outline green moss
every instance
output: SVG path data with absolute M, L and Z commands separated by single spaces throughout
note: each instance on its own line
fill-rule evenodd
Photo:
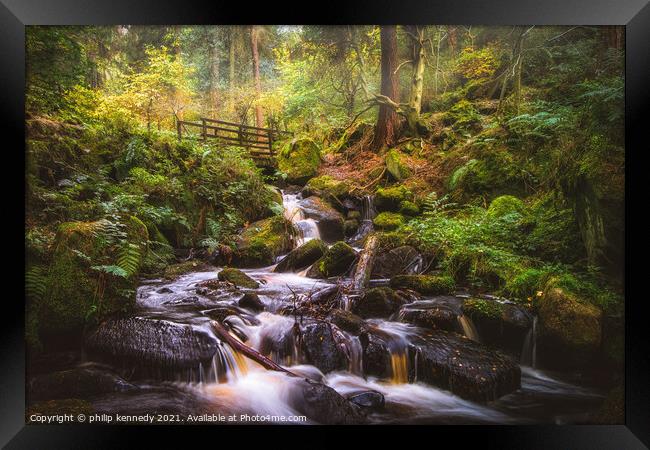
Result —
M 363 318 L 383 317 L 387 317 L 399 309 L 403 301 L 393 289 L 386 287 L 375 287 L 367 290 L 361 298 L 354 305 L 353 312 Z
M 173 279 L 177 278 L 182 275 L 189 272 L 198 271 L 205 267 L 205 265 L 203 262 L 196 260 L 191 260 L 176 264 L 168 265 L 165 269 L 163 274 L 164 278 L 169 279 Z
M 135 303 L 136 274 L 126 277 L 119 277 L 101 273 L 92 267 L 117 265 L 125 244 L 116 239 L 114 233 L 106 221 L 94 222 L 67 222 L 60 225 L 55 239 L 54 250 L 46 281 L 48 294 L 40 303 L 38 324 L 41 332 L 49 333 L 80 331 L 91 317 L 98 319 L 116 312 L 131 309 Z M 137 218 L 130 216 L 123 216 L 121 225 L 124 230 L 126 243 L 133 245 L 137 252 L 133 254 L 136 259 L 131 258 L 134 266 L 138 270 L 146 253 L 146 245 L 148 234 L 146 226 Z M 102 277 L 103 296 L 98 298 L 97 289 Z
M 402 181 L 407 178 L 412 174 L 409 169 L 406 165 L 403 160 L 403 155 L 396 149 L 392 149 L 387 152 L 385 158 L 385 162 L 387 170 L 391 174 L 394 179 L 398 181 Z
M 455 286 L 454 279 L 448 276 L 424 275 L 398 275 L 390 279 L 390 286 L 397 289 L 410 289 L 425 295 L 440 295 L 453 293 Z
M 398 211 L 401 203 L 406 200 L 413 201 L 413 194 L 409 189 L 402 185 L 383 188 L 378 188 L 375 194 L 374 203 L 378 211 Z
M 489 217 L 496 218 L 509 214 L 523 214 L 526 208 L 523 202 L 519 198 L 509 195 L 504 195 L 496 198 L 490 203 L 487 213 Z
M 270 218 L 255 222 L 249 225 L 239 237 L 239 241 L 234 255 L 236 263 L 242 267 L 264 266 L 273 264 L 276 257 L 290 250 L 291 246 L 291 237 L 295 232 L 293 225 L 282 216 L 275 216 Z
M 342 275 L 347 273 L 356 258 L 356 253 L 353 248 L 344 242 L 340 241 L 329 248 L 325 254 L 314 263 L 306 275 L 311 278 L 325 278 Z
M 443 116 L 443 121 L 448 125 L 452 125 L 456 130 L 465 131 L 476 130 L 480 124 L 480 115 L 471 102 L 465 99 L 463 99 L 454 104 L 447 113 Z
M 303 269 L 312 264 L 326 253 L 328 249 L 325 243 L 319 239 L 313 239 L 293 250 L 284 258 L 279 262 L 274 271 L 276 272 L 295 271 Z
M 373 220 L 373 224 L 380 230 L 388 230 L 388 231 L 397 229 L 405 223 L 404 217 L 400 214 L 391 212 L 382 212 L 377 215 Z
M 259 287 L 259 284 L 240 270 L 235 268 L 223 268 L 218 274 L 218 279 L 221 281 L 227 281 L 233 284 L 238 287 L 242 287 L 246 288 L 255 289 Z
M 359 211 L 355 210 L 349 210 L 347 214 L 347 218 L 351 220 L 360 220 L 361 218 L 361 214 Z
M 538 312 L 543 333 L 572 350 L 594 352 L 599 348 L 601 340 L 601 327 L 602 313 L 598 308 L 559 287 L 554 287 L 554 280 L 550 280 L 539 302 Z
M 287 175 L 287 181 L 292 184 L 298 184 L 303 185 L 311 178 L 315 176 L 321 161 L 320 150 L 314 141 L 310 139 L 300 139 L 288 142 L 278 155 L 278 168 Z
M 350 219 L 344 221 L 344 225 L 343 226 L 344 230 L 344 234 L 347 238 L 348 237 L 354 236 L 359 227 L 359 221 L 355 219 L 350 220 Z
M 501 318 L 503 311 L 502 305 L 498 302 L 472 298 L 465 301 L 463 305 L 463 312 L 471 317 L 483 317 L 491 319 L 497 319 Z
M 349 182 L 337 180 L 328 175 L 311 178 L 305 187 L 312 193 L 325 197 L 331 196 L 339 198 L 346 196 L 350 190 Z
M 402 214 L 408 216 L 415 216 L 419 214 L 420 214 L 420 210 L 418 206 L 413 202 L 406 200 L 405 200 L 400 203 L 399 210 L 400 214 Z

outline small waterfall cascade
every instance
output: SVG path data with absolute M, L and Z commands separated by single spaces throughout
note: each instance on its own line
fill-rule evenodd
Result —
M 361 218 L 361 223 L 356 233 L 349 241 L 352 242 L 360 240 L 373 231 L 373 220 L 377 214 L 377 212 L 374 206 L 374 200 L 373 196 L 367 195 L 363 199 L 362 203 Z
M 530 329 L 527 334 L 523 344 L 521 356 L 521 364 L 535 369 L 537 365 L 536 359 L 537 359 L 536 351 L 537 341 L 537 316 L 533 316 L 532 325 Z
M 283 200 L 284 214 L 285 218 L 293 223 L 298 231 L 298 235 L 296 241 L 296 246 L 302 245 L 310 240 L 320 238 L 320 235 L 317 223 L 314 219 L 309 218 L 305 218 L 304 214 L 298 203 L 299 201 L 299 194 L 287 194 L 283 193 Z
M 463 331 L 463 333 L 467 338 L 472 340 L 476 342 L 480 342 L 479 334 L 471 318 L 463 314 L 456 317 Z

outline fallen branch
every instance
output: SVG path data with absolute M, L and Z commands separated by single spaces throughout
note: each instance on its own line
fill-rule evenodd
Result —
M 258 363 L 268 370 L 280 371 L 294 377 L 299 377 L 295 374 L 282 367 L 252 348 L 246 345 L 231 335 L 225 327 L 216 321 L 210 321 L 211 326 L 219 338 L 228 344 L 236 351 L 238 351 L 254 361 Z
M 379 243 L 379 239 L 377 235 L 370 235 L 367 239 L 356 267 L 352 282 L 352 289 L 355 291 L 359 291 L 367 287 L 369 283 L 375 257 Z

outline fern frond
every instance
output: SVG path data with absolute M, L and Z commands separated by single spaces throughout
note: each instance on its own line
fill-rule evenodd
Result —
M 25 273 L 25 286 L 28 297 L 35 300 L 40 300 L 45 297 L 47 283 L 46 272 L 43 267 L 34 267 Z
M 118 257 L 117 264 L 122 269 L 126 272 L 127 276 L 131 276 L 137 272 L 140 264 L 141 256 L 141 251 L 139 246 L 135 244 L 131 243 L 126 243 L 122 248 Z

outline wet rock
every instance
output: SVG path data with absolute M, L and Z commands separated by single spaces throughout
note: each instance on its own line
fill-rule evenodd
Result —
M 326 253 L 313 264 L 306 275 L 311 278 L 325 278 L 344 275 L 349 271 L 356 258 L 356 253 L 353 248 L 341 241 L 336 243 L 328 249 Z
M 404 160 L 405 156 L 396 149 L 392 149 L 387 152 L 385 158 L 385 162 L 387 170 L 394 180 L 398 181 L 402 181 L 412 175 Z
M 436 295 L 449 294 L 453 292 L 455 288 L 454 279 L 448 276 L 424 275 L 398 275 L 390 279 L 390 287 L 397 289 L 410 289 L 424 295 Z
M 403 308 L 400 312 L 399 316 L 401 321 L 417 326 L 428 329 L 437 330 L 456 331 L 458 327 L 458 314 L 454 311 L 442 305 L 438 305 L 423 309 L 415 309 Z
M 340 309 L 333 309 L 330 313 L 329 317 L 331 322 L 343 330 L 351 333 L 357 336 L 361 331 L 364 325 L 363 319 L 353 313 L 352 312 Z
M 233 315 L 238 316 L 240 313 L 240 311 L 234 307 L 219 307 L 214 309 L 210 310 L 205 313 L 208 317 L 221 323 L 229 316 Z
M 274 270 L 274 272 L 296 272 L 306 268 L 312 264 L 326 253 L 327 247 L 323 241 L 319 239 L 313 239 L 293 250 L 280 261 Z
M 211 267 L 210 266 L 201 261 L 195 260 L 192 260 L 170 265 L 165 268 L 163 274 L 164 278 L 169 279 L 174 279 L 179 277 L 184 274 L 189 272 L 205 270 Z
M 373 333 L 364 331 L 360 334 L 359 338 L 361 342 L 363 350 L 363 356 L 362 361 L 364 374 L 370 375 L 374 375 L 378 377 L 389 377 L 391 374 L 391 360 L 387 345 L 384 341 Z
M 292 247 L 292 241 L 291 236 L 295 231 L 293 224 L 282 216 L 277 216 L 251 223 L 238 237 L 238 241 L 232 255 L 232 264 L 239 267 L 261 267 L 268 266 L 274 263 L 276 257 L 288 252 Z
M 355 209 L 350 209 L 347 213 L 347 219 L 352 220 L 356 220 L 358 221 L 362 219 L 361 212 Z M 354 205 L 348 205 L 344 203 L 344 205 L 348 208 L 353 208 L 357 207 L 353 204 Z
M 411 275 L 421 268 L 422 262 L 422 258 L 419 252 L 413 246 L 400 246 L 385 252 L 378 254 L 373 265 L 372 278 L 391 278 L 398 275 Z
M 85 342 L 88 352 L 96 356 L 118 361 L 126 364 L 145 365 L 153 367 L 166 367 L 176 369 L 198 367 L 199 363 L 209 361 L 217 350 L 217 340 L 210 334 L 204 330 L 187 325 L 183 325 L 161 320 L 136 317 L 108 320 L 99 325 L 96 330 L 87 336 Z
M 30 380 L 28 391 L 31 399 L 54 399 L 77 398 L 87 398 L 98 394 L 112 392 L 119 392 L 137 389 L 137 387 L 129 383 L 120 377 L 112 373 L 94 368 L 78 367 L 79 368 L 39 375 Z
M 173 290 L 168 287 L 163 287 L 159 289 L 155 292 L 162 294 L 169 293 L 173 293 Z
M 423 339 L 414 341 L 410 350 L 410 361 L 418 380 L 433 384 L 443 389 L 447 389 L 459 396 L 470 400 L 483 402 L 494 400 L 519 388 L 521 377 L 520 367 L 514 361 L 505 355 L 457 334 L 443 331 L 437 331 L 429 334 Z
M 540 336 L 539 345 L 540 357 L 558 367 L 574 367 L 590 363 L 600 348 L 602 314 L 601 310 L 585 301 L 579 301 L 577 297 L 560 288 L 552 287 L 546 289 L 539 301 L 538 312 L 540 328 Z
M 227 281 L 233 284 L 238 287 L 248 288 L 255 289 L 259 287 L 259 283 L 258 283 L 243 272 L 241 270 L 233 268 L 223 268 L 218 274 L 218 280 L 223 281 Z
M 336 326 L 330 325 L 323 322 L 309 325 L 302 331 L 302 351 L 309 363 L 315 366 L 324 373 L 348 368 L 348 358 L 344 349 L 338 342 L 343 342 L 344 337 Z
M 331 242 L 342 239 L 344 235 L 343 228 L 344 219 L 342 214 L 324 200 L 316 196 L 312 196 L 300 201 L 299 205 L 303 212 L 306 218 L 314 219 L 317 223 L 320 235 L 323 240 Z
M 298 391 L 293 393 L 289 402 L 295 409 L 309 418 L 321 424 L 335 425 L 342 424 L 358 424 L 363 422 L 363 417 L 358 406 L 350 402 L 339 394 L 333 389 L 323 384 L 306 379 L 300 382 Z
M 348 219 L 344 221 L 344 234 L 346 238 L 351 237 L 355 235 L 359 227 L 359 221 L 356 219 Z
M 29 354 L 30 358 L 29 362 L 27 366 L 30 374 L 34 374 L 46 372 L 61 371 L 73 368 L 79 364 L 81 356 L 79 351 L 58 351 L 56 352 L 48 352 L 37 354 Z
M 348 397 L 348 400 L 352 403 L 363 408 L 372 409 L 383 409 L 385 405 L 385 400 L 384 395 L 379 392 L 375 391 L 368 391 L 365 392 L 354 394 Z
M 188 305 L 195 304 L 199 302 L 199 298 L 196 296 L 190 296 L 186 297 L 169 300 L 162 303 L 164 305 Z
M 400 308 L 404 301 L 393 289 L 386 287 L 378 287 L 367 290 L 359 300 L 354 305 L 352 309 L 353 312 L 363 318 L 388 317 Z
M 507 350 L 514 354 L 519 355 L 522 350 L 522 344 L 532 326 L 532 315 L 519 305 L 505 303 L 494 300 L 470 298 L 463 303 L 463 313 L 470 318 L 476 327 L 483 343 Z
M 239 301 L 239 306 L 243 308 L 249 309 L 255 311 L 263 311 L 265 307 L 264 303 L 262 302 L 257 294 L 251 292 L 247 292 Z

